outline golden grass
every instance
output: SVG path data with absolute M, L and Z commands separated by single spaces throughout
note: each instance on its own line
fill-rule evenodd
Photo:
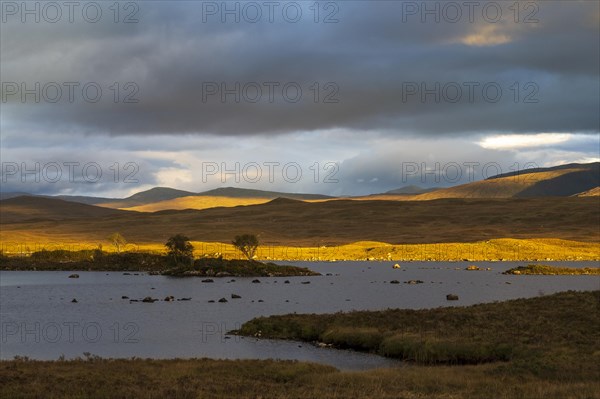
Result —
M 591 261 L 600 260 L 600 243 L 583 242 L 555 239 L 514 239 L 507 238 L 469 243 L 450 243 L 394 245 L 378 242 L 366 241 L 334 246 L 294 246 L 262 244 L 257 251 L 257 260 L 312 261 L 367 260 L 376 261 L 501 261 L 547 261 L 551 260 L 562 261 Z M 25 254 L 42 250 L 64 249 L 69 250 L 94 249 L 101 245 L 104 251 L 116 251 L 108 241 L 77 241 L 50 234 L 46 236 L 32 235 L 25 232 L 21 235 L 15 235 L 11 241 L 1 241 L 0 248 L 8 255 Z M 195 257 L 222 255 L 225 259 L 243 259 L 242 255 L 230 243 L 193 241 Z M 158 253 L 164 252 L 164 244 L 160 243 L 129 243 L 124 250 L 131 251 L 144 251 Z
M 161 201 L 149 204 L 130 207 L 120 208 L 118 209 L 141 212 L 154 212 L 164 210 L 175 210 L 194 209 L 199 210 L 217 207 L 230 207 L 250 205 L 261 204 L 271 201 L 271 198 L 240 198 L 232 197 L 210 196 L 189 196 L 187 197 L 182 197 L 170 200 Z

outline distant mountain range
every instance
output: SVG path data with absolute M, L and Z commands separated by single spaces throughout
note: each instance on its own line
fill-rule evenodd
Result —
M 544 197 L 598 196 L 600 181 L 600 162 L 586 164 L 572 164 L 546 168 L 529 169 L 524 171 L 507 173 L 491 177 L 487 179 L 447 188 L 423 188 L 412 185 L 370 196 L 343 198 L 358 200 L 380 200 L 417 201 L 450 198 L 509 198 Z M 197 193 L 165 187 L 156 187 L 122 199 L 84 196 L 35 196 L 25 193 L 0 193 L 3 206 L 6 200 L 27 196 L 55 199 L 106 208 L 150 212 L 165 210 L 200 209 L 262 204 L 277 198 L 315 202 L 341 199 L 324 195 L 288 193 L 228 187 Z M 31 207 L 31 201 L 22 198 L 18 200 Z
M 258 202 L 262 203 L 280 197 L 301 200 L 321 200 L 335 198 L 330 196 L 315 194 L 308 194 L 288 193 L 248 189 L 229 187 L 215 189 L 203 192 L 197 193 L 165 187 L 157 187 L 137 193 L 125 198 L 110 198 L 86 196 L 77 196 L 59 195 L 55 196 L 35 195 L 27 193 L 19 192 L 0 193 L 0 201 L 22 196 L 50 198 L 91 205 L 96 205 L 108 208 L 123 209 L 132 208 L 165 202 L 167 204 L 178 204 L 172 200 L 187 198 L 187 199 L 194 198 L 206 202 L 206 198 L 211 198 L 215 197 L 237 199 L 248 199 L 263 200 Z M 182 209 L 176 206 L 168 209 Z M 166 208 L 158 206 L 165 210 Z

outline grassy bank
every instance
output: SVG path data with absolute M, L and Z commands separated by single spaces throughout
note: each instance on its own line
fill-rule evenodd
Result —
M 567 292 L 544 297 L 480 305 L 462 308 L 449 308 L 418 311 L 394 310 L 327 315 L 305 315 L 283 316 L 260 319 L 244 325 L 247 333 L 258 333 L 257 327 L 263 334 L 298 339 L 320 339 L 351 347 L 361 344 L 363 349 L 381 348 L 388 338 L 380 339 L 379 334 L 385 337 L 413 338 L 415 342 L 453 342 L 457 345 L 493 345 L 505 343 L 510 347 L 508 360 L 471 365 L 428 365 L 440 352 L 430 352 L 429 362 L 417 359 L 404 367 L 357 372 L 342 372 L 328 366 L 298 362 L 265 360 L 240 360 L 236 361 L 201 359 L 181 360 L 115 360 L 94 358 L 55 362 L 18 360 L 0 361 L 0 397 L 21 398 L 106 398 L 119 397 L 142 398 L 350 398 L 385 399 L 390 398 L 475 399 L 542 398 L 589 399 L 600 398 L 600 320 L 599 311 L 600 292 Z
M 140 252 L 106 253 L 98 249 L 73 251 L 61 250 L 35 252 L 28 256 L 21 257 L 0 255 L 0 270 L 39 270 L 62 271 L 136 271 L 180 277 L 197 276 L 224 277 L 228 276 L 245 277 L 262 277 L 273 276 L 277 277 L 290 276 L 301 276 L 320 275 L 306 268 L 291 266 L 282 266 L 271 263 L 264 263 L 252 260 L 228 260 L 221 257 L 215 258 L 204 257 L 199 259 L 174 262 L 173 258 L 165 255 Z
M 473 399 L 490 398 L 497 399 L 536 398 L 589 399 L 600 398 L 598 381 L 565 377 L 549 379 L 528 374 L 511 374 L 490 365 L 454 367 L 409 367 L 358 372 L 341 372 L 329 366 L 286 361 L 256 360 L 231 361 L 202 359 L 194 360 L 92 360 L 44 362 L 34 361 L 0 361 L 0 398 L 137 398 L 160 399 L 166 398 L 183 399 L 201 398 L 212 399 L 249 398 L 289 399 L 296 398 L 343 399 L 353 398 L 370 399 L 426 398 L 431 399 Z
M 499 362 L 504 369 L 522 373 L 540 374 L 548 378 L 558 377 L 562 374 L 571 372 L 571 378 L 594 378 L 600 382 L 600 370 L 597 365 L 600 358 L 600 291 L 590 292 L 568 292 L 542 297 L 470 306 L 417 310 L 398 309 L 379 311 L 365 311 L 324 315 L 301 315 L 295 314 L 257 318 L 246 323 L 239 329 L 240 334 L 265 338 L 275 338 L 324 343 L 336 347 L 376 353 L 381 355 L 427 365 L 442 364 L 474 364 Z
M 381 242 L 365 241 L 333 246 L 322 244 L 302 246 L 293 246 L 262 244 L 257 250 L 257 258 L 261 260 L 303 261 L 366 260 L 377 261 L 463 261 L 544 261 L 557 260 L 571 261 L 580 260 L 585 261 L 600 260 L 600 242 L 585 242 L 555 239 L 518 239 L 504 238 L 473 242 L 421 244 L 390 244 Z M 52 250 L 92 250 L 102 243 L 81 241 L 57 240 L 56 236 L 43 237 L 39 236 L 14 236 L 12 240 L 2 241 L 1 248 L 7 255 L 26 255 L 43 249 Z M 222 257 L 226 259 L 240 259 L 241 255 L 230 243 L 193 241 L 195 257 Z M 145 243 L 131 243 L 127 245 L 128 252 L 144 252 L 160 254 L 164 251 L 164 243 Z M 104 243 L 104 249 L 112 247 Z
M 502 274 L 523 275 L 600 275 L 600 268 L 578 268 L 560 267 L 545 265 L 532 264 L 525 266 L 521 266 L 507 270 Z

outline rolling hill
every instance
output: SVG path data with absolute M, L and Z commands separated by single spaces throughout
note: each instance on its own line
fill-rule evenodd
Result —
M 260 204 L 270 202 L 271 198 L 250 198 L 236 197 L 214 196 L 203 196 L 197 195 L 195 196 L 189 196 L 163 201 L 130 207 L 121 208 L 119 209 L 141 212 L 153 212 L 165 210 L 177 210 L 194 209 L 198 210 L 216 207 L 230 207 Z
M 108 201 L 97 202 L 95 205 L 100 205 L 104 207 L 119 209 L 117 208 L 126 208 L 144 205 L 187 196 L 194 195 L 194 193 L 186 191 L 174 189 L 166 187 L 157 187 L 137 193 L 127 198 Z
M 548 168 L 530 169 L 518 173 L 514 172 L 491 177 L 485 180 L 473 182 L 453 187 L 438 189 L 425 189 L 415 186 L 407 186 L 381 194 L 359 197 L 337 198 L 316 194 L 307 194 L 287 193 L 228 187 L 197 193 L 165 187 L 156 187 L 122 199 L 102 198 L 79 196 L 37 196 L 38 198 L 61 199 L 68 201 L 114 209 L 121 209 L 140 212 L 153 212 L 167 210 L 204 209 L 216 207 L 234 207 L 242 205 L 256 205 L 266 203 L 275 198 L 286 198 L 314 202 L 337 200 L 427 201 L 439 199 L 462 198 L 477 198 L 484 199 L 546 197 L 565 197 L 581 195 L 596 195 L 594 189 L 600 185 L 600 162 L 589 164 L 571 164 Z M 2 199 L 19 197 L 23 193 L 2 193 Z
M 574 195 L 598 186 L 600 182 L 600 162 L 591 164 L 573 164 L 550 168 L 536 169 L 527 170 L 520 173 L 511 173 L 492 177 L 487 179 L 414 196 L 411 200 L 428 200 L 444 198 L 512 198 L 547 197 L 566 197 Z
M 147 196 L 144 197 L 144 202 L 132 205 L 131 197 L 127 199 L 110 203 L 103 203 L 99 205 L 108 207 L 141 212 L 154 212 L 163 210 L 204 209 L 215 207 L 232 207 L 246 205 L 252 205 L 265 203 L 276 198 L 287 198 L 301 200 L 324 200 L 334 198 L 329 196 L 314 194 L 305 194 L 287 193 L 228 187 L 224 187 L 196 194 L 184 192 L 188 194 L 184 196 L 179 195 L 165 200 L 153 201 Z
M 216 196 L 234 198 L 259 198 L 261 199 L 266 198 L 271 199 L 282 198 L 286 198 L 300 200 L 308 200 L 331 199 L 335 197 L 317 194 L 288 193 L 268 191 L 228 187 L 220 188 L 196 194 L 199 196 Z
M 229 208 L 220 207 L 202 210 L 171 210 L 148 213 L 121 211 L 51 199 L 20 197 L 0 202 L 2 213 L 2 225 L 0 239 L 9 241 L 32 239 L 41 241 L 59 238 L 76 242 L 105 242 L 108 235 L 120 231 L 130 242 L 147 243 L 163 243 L 173 234 L 182 233 L 197 241 L 228 242 L 238 233 L 257 233 L 263 243 L 293 245 L 333 245 L 363 241 L 377 241 L 395 244 L 414 243 L 471 242 L 499 238 L 558 238 L 579 241 L 600 242 L 598 231 L 600 215 L 597 198 L 579 197 L 555 198 L 550 201 L 544 198 L 496 199 L 444 199 L 429 201 L 366 201 L 340 200 L 317 202 L 306 202 L 288 199 L 278 199 L 263 204 Z
M 90 221 L 105 218 L 120 217 L 129 213 L 125 211 L 104 208 L 75 202 L 71 202 L 53 198 L 26 196 L 21 196 L 0 201 L 0 222 L 4 228 L 6 224 L 27 222 L 62 221 L 81 219 L 85 221 Z
M 424 188 L 414 185 L 405 186 L 400 188 L 388 191 L 381 195 L 416 195 L 439 190 L 439 188 Z

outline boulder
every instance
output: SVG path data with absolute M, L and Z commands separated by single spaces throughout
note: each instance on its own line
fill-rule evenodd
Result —
M 77 274 L 72 274 L 67 277 L 69 278 L 75 278 L 73 279 L 79 278 L 79 275 Z
M 231 294 L 231 298 L 234 299 L 239 299 L 242 297 L 236 294 Z
M 212 279 L 205 279 L 200 282 L 207 283 L 212 283 L 215 281 Z
M 228 299 L 222 298 L 217 301 L 221 303 L 227 303 L 228 301 L 226 300 Z
M 169 301 L 173 301 L 175 300 L 174 296 L 169 296 L 165 297 L 164 301 L 171 302 Z
M 406 284 L 422 284 L 425 283 L 421 280 L 409 280 L 404 282 Z
M 145 297 L 142 301 L 142 302 L 147 303 L 152 303 L 156 301 L 156 299 L 152 299 L 154 298 L 147 296 L 149 297 Z
M 256 279 L 255 279 L 251 281 L 253 282 L 251 283 L 260 283 L 260 280 Z
M 401 267 L 400 265 L 396 263 L 396 264 L 393 265 L 393 269 L 400 269 Z
M 469 265 L 465 270 L 473 271 L 480 270 L 481 270 L 481 268 L 475 265 Z
M 401 283 L 397 280 L 394 280 L 390 281 L 390 284 L 397 284 Z
M 73 298 L 71 302 L 74 303 L 78 303 L 77 299 Z
M 449 294 L 445 296 L 448 301 L 454 301 L 459 300 L 459 299 L 458 295 L 453 294 Z
M 127 296 L 122 296 L 121 299 L 129 299 L 129 297 Z

